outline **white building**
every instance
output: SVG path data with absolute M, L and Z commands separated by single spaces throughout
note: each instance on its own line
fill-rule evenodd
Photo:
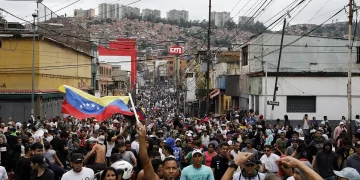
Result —
M 128 16 L 140 16 L 140 9 L 136 7 L 134 7 L 126 6 L 118 4 L 113 4 L 101 3 L 103 4 L 99 4 L 99 17 L 104 18 L 124 18 Z
M 156 19 L 160 19 L 161 17 L 161 11 L 159 10 L 153 9 L 155 10 L 149 9 L 142 9 L 142 11 L 141 15 L 143 20 L 147 18 L 145 17 L 152 17 Z
M 214 20 L 215 25 L 218 27 L 223 27 L 226 22 L 230 21 L 231 17 L 230 16 L 230 12 L 211 12 L 211 18 L 213 22 Z
M 304 114 L 308 114 L 310 118 L 315 117 L 319 120 L 323 119 L 323 116 L 327 116 L 329 120 L 338 120 L 343 116 L 347 117 L 348 108 L 347 101 L 348 40 L 344 39 L 335 39 L 319 37 L 305 37 L 289 46 L 283 49 L 278 77 L 278 90 L 275 100 L 281 104 L 275 107 L 273 113 L 271 111 L 271 107 L 265 103 L 273 100 L 274 89 L 279 55 L 279 51 L 273 51 L 279 49 L 281 38 L 281 34 L 262 34 L 253 38 L 248 44 L 241 47 L 240 56 L 240 88 L 241 96 L 239 99 L 240 108 L 243 107 L 257 111 L 264 115 L 266 109 L 265 117 L 269 120 L 272 114 L 272 119 L 283 119 L 283 115 L 288 115 L 290 120 L 302 120 Z M 352 68 L 353 73 L 352 82 L 352 108 L 353 112 L 352 119 L 360 112 L 360 59 L 359 52 L 360 48 L 358 42 L 354 42 L 354 49 L 352 59 Z M 285 35 L 284 40 L 284 45 L 294 41 L 301 36 Z M 262 64 L 267 64 L 268 79 L 265 76 L 265 66 Z
M 182 19 L 185 21 L 188 21 L 189 19 L 189 15 L 188 11 L 182 10 L 178 10 L 172 9 L 174 10 L 169 10 L 171 11 L 167 12 L 167 18 L 168 20 L 179 21 Z
M 114 9 L 112 4 L 102 3 L 100 4 L 99 5 L 99 17 L 104 18 L 111 18 L 112 16 L 113 9 Z
M 130 16 L 135 16 L 139 17 L 141 16 L 140 11 L 140 9 L 136 7 L 133 7 L 121 5 L 117 4 L 118 8 L 118 16 L 117 14 L 116 18 L 124 18 Z

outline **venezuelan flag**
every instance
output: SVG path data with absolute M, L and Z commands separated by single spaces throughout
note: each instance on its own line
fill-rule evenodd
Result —
M 127 105 L 130 98 L 129 96 L 107 96 L 102 98 L 98 98 L 73 87 L 64 85 L 58 87 L 58 90 L 66 94 L 65 99 L 62 105 L 62 113 L 71 115 L 79 119 L 83 119 L 93 117 L 100 121 L 103 121 L 109 118 L 114 114 L 118 113 L 130 116 L 135 115 L 130 110 Z
M 142 108 L 136 108 L 137 116 L 138 114 L 139 119 L 143 121 L 144 120 L 146 119 L 146 115 L 145 110 L 142 106 Z

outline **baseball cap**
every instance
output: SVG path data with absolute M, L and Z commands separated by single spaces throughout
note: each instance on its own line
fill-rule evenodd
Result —
M 82 162 L 84 159 L 83 155 L 79 153 L 75 153 L 71 155 L 71 162 Z
M 245 161 L 245 165 L 256 165 L 257 164 L 255 159 L 252 158 L 246 162 Z
M 46 158 L 44 156 L 40 155 L 34 155 L 30 157 L 30 161 L 34 164 L 38 164 L 41 168 L 47 168 L 49 166 L 46 162 Z
M 105 136 L 101 135 L 98 137 L 98 143 L 103 144 L 104 144 L 105 140 Z
M 196 153 L 200 153 L 202 155 L 204 154 L 200 151 L 202 150 L 193 150 L 192 155 L 193 157 Z
M 360 174 L 358 173 L 356 169 L 348 167 L 346 168 L 345 168 L 340 171 L 336 171 L 334 170 L 335 175 L 339 176 L 340 177 L 345 178 L 349 180 L 355 180 L 359 179 Z
M 338 123 L 341 125 L 344 125 L 344 123 L 342 122 Z

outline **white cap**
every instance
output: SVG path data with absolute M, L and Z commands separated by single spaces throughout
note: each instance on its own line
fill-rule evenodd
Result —
M 200 153 L 202 155 L 204 154 L 201 152 L 202 151 L 197 149 L 192 151 L 192 155 L 193 157 L 196 153 Z
M 98 143 L 103 144 L 104 144 L 105 140 L 105 136 L 101 135 L 100 135 L 97 140 L 98 140 Z
M 353 168 L 348 167 L 346 168 L 345 168 L 340 171 L 335 171 L 334 169 L 334 172 L 337 176 L 348 179 L 349 180 L 358 180 L 360 175 L 357 171 L 357 170 Z

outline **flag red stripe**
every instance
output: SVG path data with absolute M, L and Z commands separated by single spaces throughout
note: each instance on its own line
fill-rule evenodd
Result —
M 135 115 L 131 112 L 122 110 L 116 106 L 110 105 L 106 107 L 104 111 L 100 114 L 86 114 L 82 112 L 81 112 L 76 108 L 74 107 L 65 100 L 64 100 L 62 104 L 62 113 L 71 115 L 79 119 L 84 119 L 93 117 L 98 120 L 101 121 L 103 121 L 109 118 L 114 114 L 120 113 L 126 115 L 131 116 Z

